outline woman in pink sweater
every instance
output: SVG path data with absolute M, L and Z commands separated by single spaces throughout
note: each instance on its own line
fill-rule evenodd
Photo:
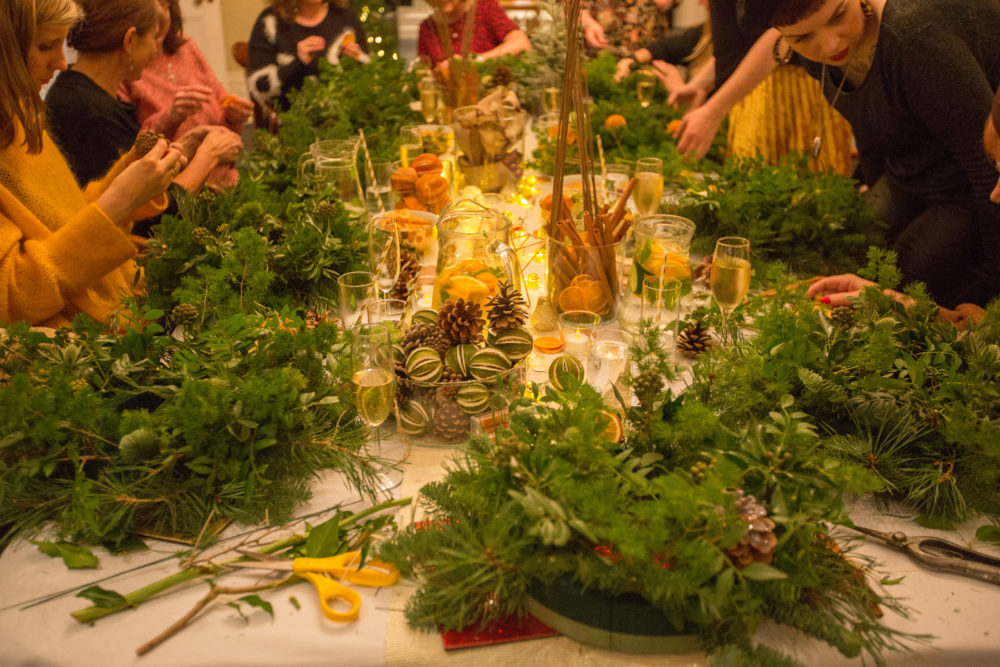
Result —
M 144 126 L 156 130 L 173 141 L 199 125 L 224 125 L 238 134 L 252 113 L 253 105 L 249 100 L 229 94 L 212 70 L 199 47 L 193 40 L 184 35 L 179 0 L 159 0 L 164 10 L 166 25 L 164 26 L 161 51 L 143 71 L 141 79 L 123 82 L 119 90 L 119 97 L 135 106 L 139 122 Z M 236 185 L 237 170 L 230 164 L 215 169 L 208 179 L 209 183 L 221 187 Z

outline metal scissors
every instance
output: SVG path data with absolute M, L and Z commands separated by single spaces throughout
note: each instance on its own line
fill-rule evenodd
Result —
M 855 525 L 854 530 L 875 538 L 889 546 L 903 552 L 919 563 L 930 569 L 957 574 L 981 580 L 993 584 L 1000 585 L 1000 558 L 960 546 L 947 540 L 934 537 L 911 537 L 899 531 L 887 533 L 864 527 Z
M 360 610 L 362 599 L 357 591 L 340 583 L 344 581 L 366 587 L 377 587 L 395 584 L 399 578 L 399 571 L 393 566 L 378 560 L 370 560 L 364 568 L 360 566 L 361 554 L 356 550 L 325 558 L 297 558 L 289 560 L 247 551 L 240 551 L 246 556 L 253 558 L 258 562 L 229 562 L 226 566 L 281 571 L 291 571 L 294 575 L 311 582 L 318 592 L 322 614 L 332 621 L 349 622 L 356 620 Z M 343 612 L 335 611 L 329 604 L 337 599 L 350 604 L 350 610 Z

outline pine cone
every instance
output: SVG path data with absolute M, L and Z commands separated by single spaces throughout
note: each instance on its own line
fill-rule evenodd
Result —
M 651 369 L 646 369 L 637 376 L 633 384 L 633 389 L 642 408 L 647 411 L 651 408 L 656 399 L 663 391 L 664 378 L 658 371 Z
M 195 242 L 203 245 L 210 241 L 212 237 L 211 232 L 205 227 L 200 226 L 194 228 L 191 233 L 192 238 Z
M 832 309 L 830 313 L 830 319 L 838 325 L 842 327 L 849 327 L 854 324 L 855 318 L 854 308 L 848 306 L 839 306 Z
M 397 359 L 394 363 L 394 368 L 396 380 L 396 401 L 399 406 L 406 404 L 413 395 L 415 388 L 405 372 L 405 363 Z
M 487 318 L 490 331 L 497 333 L 509 329 L 520 328 L 526 321 L 528 316 L 527 311 L 527 305 L 520 291 L 516 290 L 508 282 L 500 282 L 498 294 L 487 301 L 488 314 Z
M 419 323 L 410 327 L 400 338 L 400 343 L 405 355 L 409 356 L 410 352 L 418 347 L 430 347 L 436 350 L 442 358 L 452 344 L 448 336 L 437 326 L 427 323 Z
M 454 345 L 469 343 L 476 345 L 482 344 L 483 338 L 483 331 L 482 306 L 477 303 L 460 298 L 456 300 L 449 299 L 440 309 L 438 326 L 448 335 Z
M 676 349 L 688 358 L 695 358 L 713 346 L 711 335 L 700 320 L 683 329 L 678 336 L 676 344 Z
M 196 306 L 188 303 L 182 303 L 173 307 L 170 313 L 170 318 L 174 325 L 186 325 L 193 324 L 199 318 L 199 312 Z
M 435 398 L 439 404 L 448 403 L 448 402 L 455 403 L 455 398 L 460 387 L 459 383 L 465 379 L 450 368 L 446 366 L 442 375 L 438 382 L 442 384 L 435 389 Z
M 148 152 L 153 149 L 160 138 L 167 139 L 164 135 L 144 127 L 139 133 L 134 145 L 137 157 L 140 158 L 144 157 Z
M 486 89 L 491 89 L 500 86 L 509 86 L 514 80 L 512 73 L 508 67 L 502 65 L 497 67 L 493 74 L 491 76 Z
M 433 429 L 435 436 L 441 440 L 451 442 L 463 439 L 468 435 L 470 419 L 459 407 L 457 403 L 449 401 L 439 405 L 433 419 Z
M 749 531 L 737 545 L 726 551 L 727 555 L 738 569 L 742 569 L 755 562 L 770 564 L 774 557 L 774 553 L 777 542 L 777 538 L 774 532 L 775 525 L 773 521 L 767 517 L 767 510 L 751 495 L 745 495 L 742 490 L 737 490 L 733 492 L 736 497 L 736 505 L 741 518 L 749 523 Z
M 400 266 L 398 278 L 390 293 L 390 298 L 395 299 L 399 299 L 404 301 L 408 299 L 417 275 L 421 268 L 421 264 L 415 253 L 403 248 L 400 254 Z

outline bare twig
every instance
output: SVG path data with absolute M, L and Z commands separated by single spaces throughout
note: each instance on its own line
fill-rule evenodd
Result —
M 206 530 L 214 517 L 216 509 L 214 506 L 205 521 L 192 547 L 189 558 L 184 563 L 181 567 L 181 569 L 185 569 L 189 567 L 194 563 L 196 554 L 201 540 Z

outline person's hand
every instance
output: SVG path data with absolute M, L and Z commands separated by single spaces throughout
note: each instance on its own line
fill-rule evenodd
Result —
M 209 156 L 220 164 L 231 164 L 235 161 L 242 147 L 242 141 L 239 135 L 226 128 L 220 127 L 213 127 L 207 134 L 198 149 L 198 155 L 204 154 Z
M 205 104 L 210 102 L 212 98 L 212 90 L 204 86 L 192 85 L 178 89 L 172 101 L 169 113 L 171 121 L 176 125 L 199 110 Z
M 629 75 L 633 63 L 635 62 L 633 58 L 626 57 L 618 61 L 615 72 L 613 77 L 615 82 L 620 82 Z
M 680 153 L 699 159 L 703 158 L 710 148 L 715 135 L 722 120 L 708 104 L 687 112 L 682 119 L 677 133 L 678 139 L 677 148 Z
M 180 151 L 189 162 L 192 159 L 204 139 L 213 127 L 208 125 L 199 125 L 187 132 L 170 145 Z
M 668 97 L 668 104 L 676 108 L 686 108 L 690 110 L 696 109 L 702 105 L 707 97 L 707 91 L 701 86 L 688 82 L 672 91 Z
M 353 42 L 345 43 L 341 49 L 341 54 L 349 56 L 353 58 L 358 59 L 363 52 L 359 44 L 355 41 Z
M 854 274 L 841 274 L 837 275 L 824 277 L 810 285 L 806 293 L 807 297 L 812 298 L 820 297 L 822 303 L 828 304 L 834 307 L 843 306 L 850 306 L 856 300 L 863 289 L 872 286 L 877 286 L 874 282 L 864 279 Z
M 326 47 L 326 41 L 323 37 L 316 35 L 312 35 L 298 42 L 296 48 L 297 57 L 303 63 L 307 65 L 311 63 Z
M 222 105 L 226 122 L 233 126 L 239 126 L 245 123 L 249 119 L 253 112 L 253 102 L 248 99 L 234 95 L 230 95 L 223 100 Z
M 598 22 L 594 21 L 584 27 L 584 38 L 586 45 L 592 48 L 599 49 L 607 48 L 611 43 L 606 39 L 604 28 Z
M 124 222 L 134 210 L 163 193 L 187 162 L 181 153 L 161 139 L 145 156 L 134 161 L 118 175 L 96 201 L 99 208 L 113 221 L 117 223 Z
M 654 73 L 664 86 L 669 94 L 685 85 L 683 77 L 675 66 L 661 60 L 654 60 L 652 63 Z

